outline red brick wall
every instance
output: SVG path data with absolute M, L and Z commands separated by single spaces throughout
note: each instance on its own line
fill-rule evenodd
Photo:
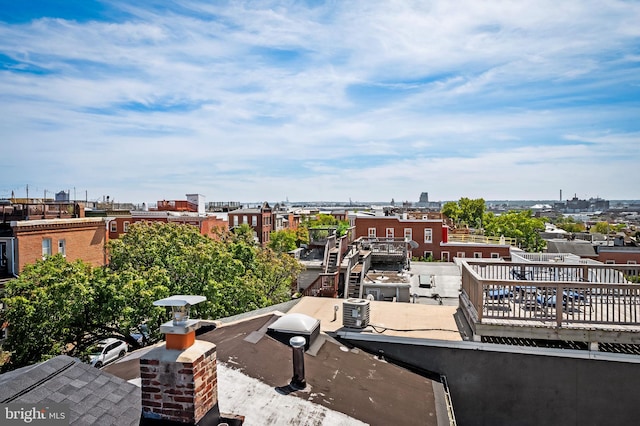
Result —
M 126 232 L 124 232 L 124 228 L 125 222 L 129 222 L 129 226 L 135 223 L 146 221 L 147 222 L 159 222 L 168 223 L 168 217 L 164 217 L 152 218 L 154 217 L 146 218 L 118 217 L 117 217 L 108 224 L 108 229 L 109 239 L 116 239 Z M 116 232 L 111 232 L 112 227 L 111 222 L 116 222 Z
M 259 236 L 260 242 L 264 247 L 270 240 L 270 234 L 273 229 L 273 217 L 271 211 L 265 211 L 258 219 L 258 223 L 260 227 L 261 233 Z
M 486 258 L 484 259 L 492 258 L 492 254 L 497 253 L 500 259 L 510 259 L 510 246 L 495 246 L 476 244 L 460 244 L 450 243 L 441 246 L 441 252 L 449 252 L 449 261 L 452 261 L 454 257 L 462 257 L 472 259 L 476 257 L 475 254 L 480 252 L 480 258 Z M 459 253 L 463 253 L 463 256 L 459 256 Z M 441 258 L 435 259 L 440 260 Z
M 164 348 L 159 348 L 140 359 L 140 367 L 142 387 L 142 406 L 143 416 L 149 418 L 159 418 L 170 421 L 194 424 L 201 420 L 208 411 L 216 405 L 218 399 L 217 388 L 217 370 L 216 347 L 214 346 L 203 353 L 192 362 L 180 362 L 169 360 L 165 357 L 159 356 L 162 351 L 169 352 Z M 182 353 L 185 354 L 192 350 L 193 346 Z
M 245 223 L 251 227 L 257 236 L 259 242 L 262 246 L 266 246 L 270 238 L 270 234 L 273 230 L 273 218 L 271 210 L 267 210 L 260 213 L 255 213 L 251 212 L 243 213 L 242 211 L 238 212 L 229 213 L 228 220 L 228 227 L 234 227 L 234 217 L 238 217 L 238 226 L 239 226 Z M 256 225 L 253 227 L 253 217 L 256 217 Z M 244 219 L 245 215 L 247 219 L 246 223 Z
M 174 200 L 170 201 L 162 200 L 157 202 L 157 211 L 173 211 L 194 212 L 198 212 L 198 205 L 190 202 L 186 200 Z
M 288 214 L 289 228 L 292 229 L 297 229 L 300 225 L 301 220 L 300 216 L 295 214 L 290 213 Z
M 640 251 L 636 250 L 622 251 L 624 250 L 616 251 L 611 251 L 601 250 L 598 254 L 597 260 L 604 263 L 611 262 L 618 264 L 626 264 L 630 262 L 636 264 L 640 264 Z
M 228 229 L 228 221 L 226 220 L 215 217 L 208 217 L 202 220 L 200 227 L 200 232 L 202 235 L 206 235 L 215 239 L 217 236 L 216 230 L 225 231 Z
M 70 261 L 80 259 L 94 266 L 103 266 L 105 262 L 105 245 L 106 233 L 104 221 L 79 228 L 72 227 L 65 229 L 58 228 L 50 229 L 45 228 L 36 230 L 20 231 L 16 232 L 18 244 L 18 271 L 22 271 L 25 265 L 33 263 L 42 258 L 42 242 L 46 237 L 51 239 L 52 254 L 58 254 L 58 241 L 64 239 L 66 248 L 66 259 Z

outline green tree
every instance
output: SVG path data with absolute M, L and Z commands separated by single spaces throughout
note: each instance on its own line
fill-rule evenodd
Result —
M 539 233 L 545 230 L 544 220 L 533 217 L 530 210 L 524 211 L 510 211 L 497 216 L 492 213 L 488 213 L 484 215 L 484 226 L 486 235 L 493 236 L 502 236 L 515 238 L 523 250 L 531 252 L 537 252 L 543 250 L 546 244 Z
M 331 215 L 325 214 L 319 214 L 312 218 L 307 220 L 303 222 L 303 226 L 311 230 L 317 228 L 336 228 L 336 234 L 340 237 L 345 235 L 350 226 L 348 220 L 339 220 L 335 217 Z M 325 238 L 329 235 L 324 235 L 321 233 L 316 232 L 314 235 L 318 238 Z
M 580 222 L 576 222 L 574 218 L 570 216 L 565 217 L 561 216 L 555 220 L 555 225 L 559 228 L 572 233 L 583 232 L 585 231 L 585 227 L 584 223 Z
M 465 224 L 472 227 L 482 228 L 482 224 L 483 216 L 485 212 L 485 200 L 481 198 L 477 199 L 471 199 L 463 197 L 457 202 L 448 202 L 444 204 L 441 212 L 446 216 L 451 219 L 457 224 Z
M 19 277 L 7 283 L 4 304 L 3 320 L 7 322 L 9 329 L 7 340 L 3 344 L 4 349 L 12 352 L 10 363 L 11 369 L 41 361 L 49 357 L 61 354 L 82 357 L 94 343 L 107 337 L 116 337 L 135 344 L 129 333 L 132 321 L 122 321 L 127 312 L 125 308 L 130 302 L 127 293 L 119 291 L 117 277 L 109 275 L 103 268 L 93 268 L 79 260 L 74 262 L 68 262 L 59 254 L 26 266 Z
M 604 221 L 600 221 L 596 223 L 590 228 L 590 233 L 599 233 L 607 235 L 609 233 L 612 228 L 610 224 L 608 222 Z
M 441 213 L 451 220 L 455 223 L 458 223 L 461 215 L 461 210 L 457 202 L 453 201 L 449 201 L 444 204 L 442 208 Z
M 259 247 L 243 233 L 225 235 L 220 241 L 199 234 L 197 228 L 189 225 L 139 223 L 132 225 L 121 239 L 109 242 L 109 268 L 94 268 L 79 261 L 70 263 L 58 254 L 25 268 L 20 277 L 7 283 L 3 320 L 9 324 L 9 336 L 3 348 L 12 352 L 10 364 L 12 369 L 60 354 L 82 356 L 92 344 L 107 337 L 118 337 L 135 346 L 135 340 L 130 336 L 143 322 L 148 326 L 152 340 L 159 338 L 159 325 L 169 319 L 167 309 L 153 306 L 152 301 L 174 294 L 195 294 L 207 296 L 207 301 L 192 307 L 192 317 L 211 319 L 238 314 L 288 300 L 291 295 L 291 285 L 302 269 L 302 265 L 290 256 Z
M 309 232 L 307 228 L 302 226 L 299 227 L 295 229 L 296 235 L 296 243 L 299 248 L 302 244 L 309 244 L 310 240 Z
M 460 220 L 470 226 L 476 226 L 480 223 L 483 218 L 483 215 L 485 211 L 485 200 L 481 198 L 477 199 L 471 199 L 464 197 L 458 201 L 461 211 Z
M 290 296 L 290 286 L 302 269 L 302 265 L 286 253 L 274 253 L 255 244 L 252 228 L 241 226 L 218 241 L 199 234 L 197 228 L 187 225 L 138 223 L 131 226 L 128 233 L 120 239 L 109 242 L 110 264 L 114 271 L 135 274 L 143 280 L 151 273 L 168 287 L 168 294 L 199 294 L 207 297 L 207 301 L 194 306 L 192 316 L 212 319 L 241 313 L 287 300 Z M 273 276 L 285 277 L 274 282 L 280 290 L 265 292 L 273 283 L 263 282 Z
M 271 232 L 269 242 L 266 246 L 277 252 L 288 252 L 296 249 L 298 246 L 297 242 L 298 238 L 295 230 L 289 229 L 285 229 L 277 231 Z

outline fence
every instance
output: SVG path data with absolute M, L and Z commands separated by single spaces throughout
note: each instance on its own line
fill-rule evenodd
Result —
M 498 263 L 462 262 L 462 289 L 475 313 L 478 323 L 485 319 L 500 319 L 504 320 L 549 322 L 558 327 L 565 325 L 587 323 L 591 324 L 638 325 L 640 318 L 640 285 L 638 279 L 640 269 L 639 265 L 567 264 L 559 264 L 548 262 L 514 263 L 508 262 Z

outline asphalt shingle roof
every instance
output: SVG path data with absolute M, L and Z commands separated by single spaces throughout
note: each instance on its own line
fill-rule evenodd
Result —
M 60 403 L 69 405 L 69 424 L 74 426 L 103 424 L 138 425 L 140 418 L 140 389 L 124 380 L 67 356 L 62 355 L 41 363 L 0 375 L 0 403 Z

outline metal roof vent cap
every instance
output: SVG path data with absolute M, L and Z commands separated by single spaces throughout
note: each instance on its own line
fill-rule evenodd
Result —
M 195 340 L 195 332 L 200 326 L 200 320 L 194 320 L 190 319 L 190 307 L 198 303 L 205 301 L 207 297 L 192 295 L 176 295 L 163 299 L 152 302 L 154 306 L 172 307 L 172 321 L 166 322 L 160 326 L 160 332 L 165 334 L 167 349 L 174 349 L 183 350 L 194 344 Z
M 191 306 L 207 300 L 205 296 L 189 295 L 175 295 L 164 299 L 158 300 L 153 302 L 153 306 L 163 306 L 172 308 L 172 317 L 174 325 L 186 325 L 190 317 L 190 308 Z

